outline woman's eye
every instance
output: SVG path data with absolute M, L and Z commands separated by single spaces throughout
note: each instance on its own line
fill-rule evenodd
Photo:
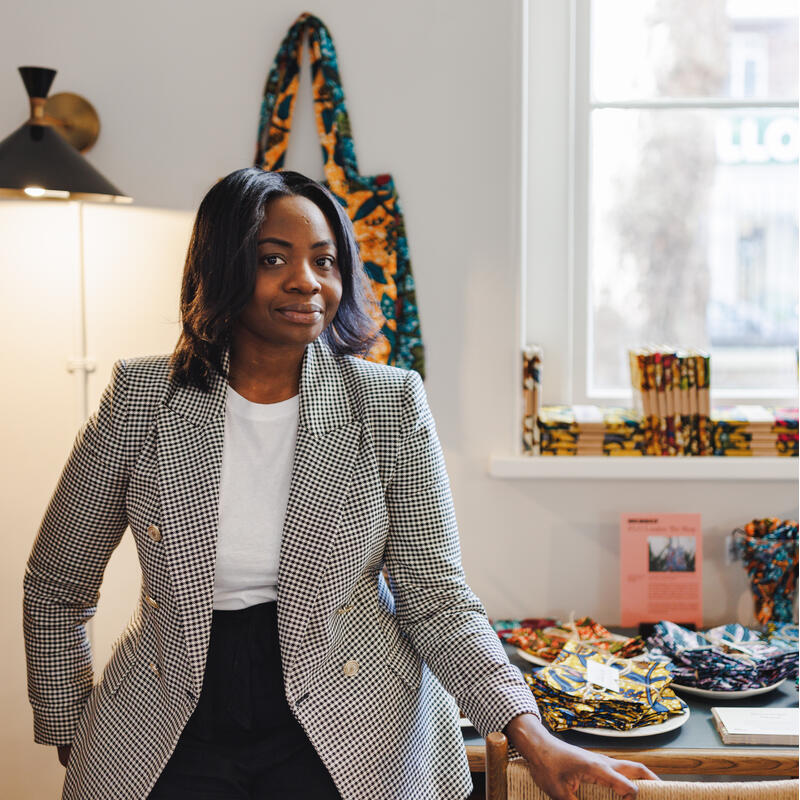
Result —
M 317 264 L 318 266 L 330 268 L 334 266 L 335 262 L 335 257 L 327 255 L 329 256 L 322 256 L 317 259 Z
M 270 266 L 274 266 L 286 263 L 284 258 L 277 254 L 269 254 L 261 257 L 260 262 Z

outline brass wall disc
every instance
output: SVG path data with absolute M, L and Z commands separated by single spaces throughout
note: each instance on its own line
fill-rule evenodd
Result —
M 85 98 L 73 93 L 59 93 L 48 97 L 45 106 L 45 114 L 51 118 L 53 126 L 58 132 L 78 150 L 83 153 L 89 150 L 98 138 L 100 127 L 98 115 L 94 108 Z

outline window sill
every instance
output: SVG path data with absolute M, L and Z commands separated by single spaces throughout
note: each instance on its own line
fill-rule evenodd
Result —
M 796 481 L 798 477 L 798 459 L 782 457 L 644 457 L 504 456 L 492 455 L 489 460 L 489 473 L 492 477 L 504 479 L 586 479 L 617 480 L 717 480 L 771 481 Z

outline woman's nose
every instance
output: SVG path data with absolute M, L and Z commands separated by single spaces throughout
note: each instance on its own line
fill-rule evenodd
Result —
M 294 269 L 290 271 L 288 278 L 289 288 L 294 288 L 305 293 L 320 291 L 321 285 L 312 264 L 308 261 L 304 259 L 299 261 Z

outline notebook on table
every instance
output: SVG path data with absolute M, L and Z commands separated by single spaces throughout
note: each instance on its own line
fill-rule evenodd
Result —
M 800 734 L 797 708 L 768 708 L 712 707 L 711 711 L 714 722 L 724 744 L 743 744 L 797 746 L 800 742 Z

